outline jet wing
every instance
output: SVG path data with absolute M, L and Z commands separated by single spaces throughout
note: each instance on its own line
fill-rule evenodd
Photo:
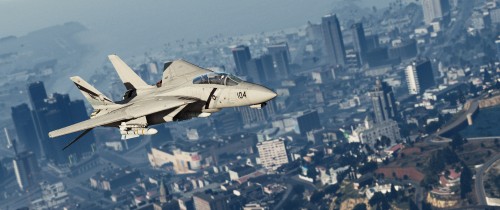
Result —
M 197 76 L 200 75 L 212 72 L 212 71 L 200 67 L 183 60 L 175 60 L 177 61 L 170 62 L 165 64 L 162 79 L 162 85 L 175 86 L 181 85 L 186 82 L 191 82 L 192 79 Z
M 136 102 L 105 114 L 71 125 L 60 129 L 49 132 L 49 137 L 53 138 L 71 133 L 88 129 L 117 122 L 126 121 L 162 111 L 182 106 L 195 102 L 197 100 L 168 96 L 166 97 L 157 97 L 146 100 Z

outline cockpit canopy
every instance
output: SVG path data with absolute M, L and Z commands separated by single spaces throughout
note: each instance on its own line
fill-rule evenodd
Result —
M 229 86 L 235 86 L 239 84 L 239 83 L 243 81 L 237 77 L 230 74 L 224 73 L 220 73 L 213 72 L 202 75 L 201 75 L 193 79 L 193 84 L 215 84 Z

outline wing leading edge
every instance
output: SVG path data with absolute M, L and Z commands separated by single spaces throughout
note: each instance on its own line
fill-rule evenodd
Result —
M 66 127 L 56 130 L 49 132 L 49 137 L 52 138 L 96 127 L 129 120 L 141 117 L 158 112 L 186 105 L 195 102 L 195 100 L 182 99 L 175 97 L 156 97 L 151 99 L 138 102 L 118 109 L 110 112 L 106 114 L 89 119 Z

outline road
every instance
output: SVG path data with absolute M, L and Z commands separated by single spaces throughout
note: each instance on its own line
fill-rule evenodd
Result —
M 293 190 L 293 186 L 291 184 L 287 184 L 287 189 L 281 200 L 274 208 L 274 210 L 279 210 L 285 201 L 286 201 Z
M 477 99 L 473 99 L 469 108 L 466 112 L 464 112 L 457 117 L 454 121 L 446 125 L 440 129 L 439 130 L 439 131 L 435 133 L 435 135 L 440 136 L 454 129 L 459 126 L 466 121 L 467 121 L 467 115 L 475 113 L 479 107 L 479 102 Z
M 475 183 L 475 189 L 479 205 L 487 205 L 486 199 L 486 195 L 484 187 L 484 174 L 494 163 L 500 159 L 500 154 L 497 154 L 486 162 L 479 168 L 477 169 Z

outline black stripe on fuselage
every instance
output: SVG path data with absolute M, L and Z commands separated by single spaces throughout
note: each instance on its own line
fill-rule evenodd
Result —
M 212 97 L 217 89 L 218 88 L 213 88 L 209 96 L 205 105 L 205 109 L 208 109 L 209 107 L 209 105 L 212 99 Z

